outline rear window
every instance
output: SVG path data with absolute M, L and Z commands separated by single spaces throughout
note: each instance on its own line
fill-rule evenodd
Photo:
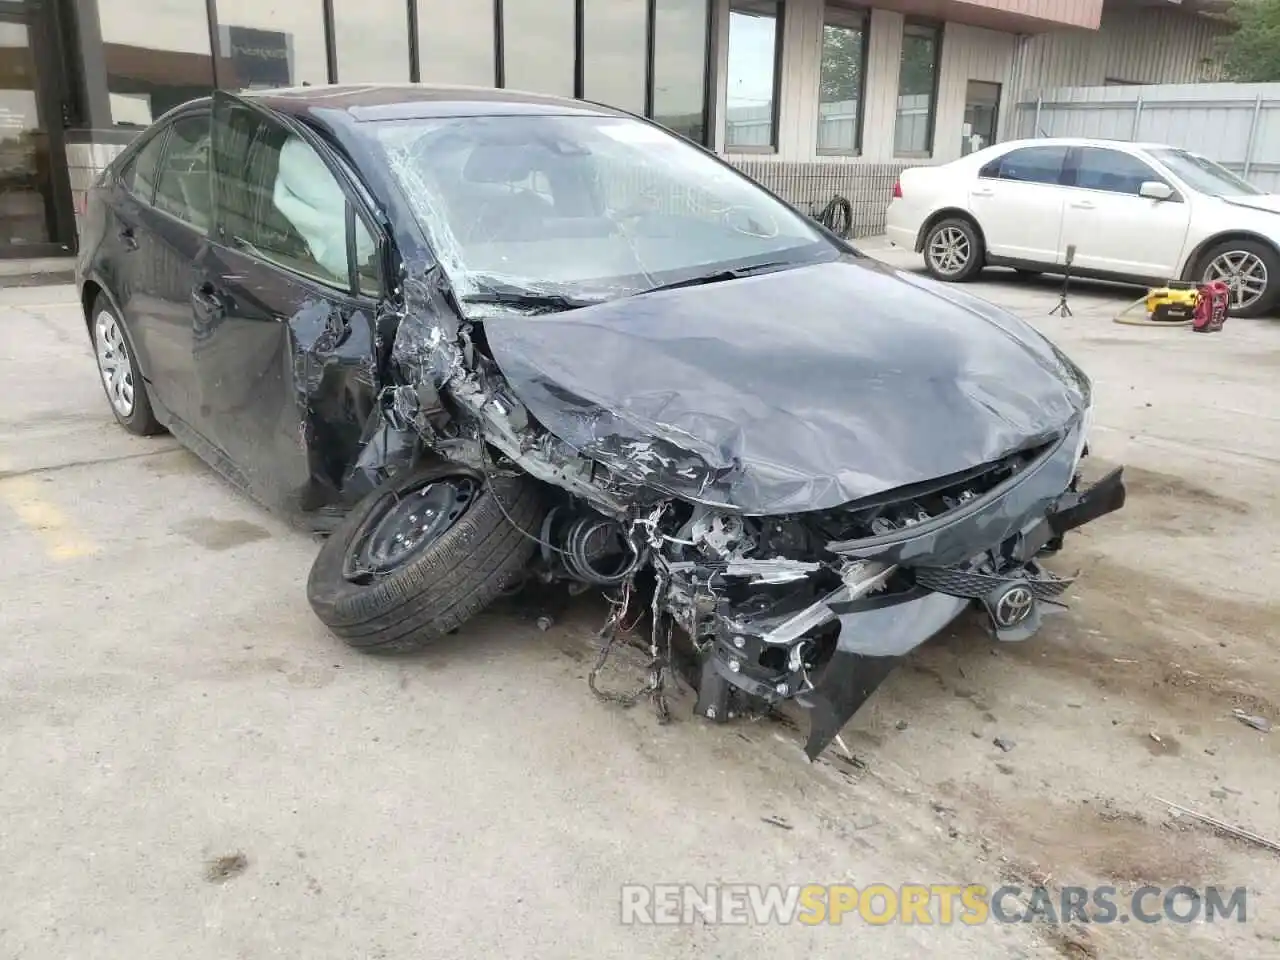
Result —
M 1067 151 L 1066 146 L 1033 146 L 1013 150 L 987 163 L 980 172 L 980 177 L 1033 183 L 1060 184 Z

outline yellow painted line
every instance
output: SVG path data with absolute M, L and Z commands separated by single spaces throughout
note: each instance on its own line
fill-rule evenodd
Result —
M 24 525 L 35 532 L 43 542 L 46 554 L 55 560 L 69 560 L 96 554 L 99 549 L 98 544 L 83 536 L 60 508 L 42 495 L 41 484 L 27 477 L 14 477 L 0 481 L 0 497 Z

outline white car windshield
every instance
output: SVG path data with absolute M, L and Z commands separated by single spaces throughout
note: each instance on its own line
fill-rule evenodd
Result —
M 1196 191 L 1214 196 L 1225 197 L 1263 195 L 1265 191 L 1259 189 L 1215 162 L 1184 150 L 1172 148 L 1159 148 L 1150 151 L 1151 155 L 1165 166 L 1190 187 Z
M 837 258 L 841 251 L 801 216 L 691 143 L 637 119 L 588 116 L 518 115 L 437 118 L 379 123 L 374 131 L 396 178 L 459 296 L 500 292 L 590 301 L 626 296 L 719 273 L 744 273 Z

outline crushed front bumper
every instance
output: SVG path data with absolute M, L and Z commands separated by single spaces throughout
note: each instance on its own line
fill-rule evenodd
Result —
M 735 689 L 770 703 L 793 697 L 810 712 L 810 733 L 805 749 L 811 759 L 819 755 L 901 659 L 977 603 L 985 608 L 993 634 L 1000 640 L 1019 641 L 1036 633 L 1044 609 L 1061 606 L 1056 599 L 1072 583 L 1043 569 L 1035 558 L 1060 547 L 1064 533 L 1123 507 L 1125 491 L 1120 467 L 1086 490 L 1076 490 L 1075 430 L 1009 483 L 944 516 L 880 537 L 831 545 L 830 549 L 875 572 L 899 568 L 911 574 L 911 588 L 883 594 L 849 584 L 784 622 L 720 618 L 713 648 L 703 662 L 697 713 L 712 719 L 726 719 L 728 696 Z M 797 648 L 804 634 L 836 621 L 840 624 L 835 649 L 815 677 L 810 677 Z M 743 665 L 759 660 L 762 652 L 781 645 L 786 651 L 787 670 L 762 674 Z

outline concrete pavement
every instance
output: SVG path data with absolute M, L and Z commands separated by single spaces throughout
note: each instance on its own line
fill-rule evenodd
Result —
M 1041 667 L 992 657 L 981 640 L 968 640 L 960 656 L 969 694 L 939 692 L 956 663 L 931 659 L 886 687 L 854 739 L 866 766 L 803 763 L 795 731 L 762 722 L 720 728 L 689 719 L 687 703 L 666 727 L 644 705 L 626 712 L 595 702 L 583 682 L 601 609 L 587 600 L 545 634 L 521 611 L 494 612 L 422 656 L 389 660 L 353 654 L 328 635 L 308 610 L 302 587 L 317 546 L 237 494 L 169 438 L 133 439 L 112 422 L 71 289 L 63 287 L 0 291 L 0 597 L 0 860 L 8 870 L 0 911 L 0 957 L 373 958 L 610 957 L 1069 957 L 1081 935 L 1032 925 L 751 927 L 733 926 L 622 927 L 619 886 L 636 882 L 998 882 L 1022 852 L 1020 827 L 999 826 L 971 789 L 999 790 L 988 741 L 969 737 L 971 698 L 982 696 L 991 719 L 1018 716 L 1014 734 L 1037 781 L 1019 785 L 1018 798 L 1066 790 L 1054 775 L 1087 760 L 1035 752 L 1035 729 L 1053 730 L 1082 712 L 1052 705 L 1074 683 L 1049 670 L 1034 696 L 1022 681 Z M 1133 341 L 1136 335 L 1089 318 L 1117 300 L 1095 291 L 1080 300 L 1071 338 L 1099 372 L 1101 446 L 1109 457 L 1137 452 L 1155 469 L 1204 471 L 1207 446 L 1237 481 L 1231 496 L 1244 499 L 1274 477 L 1278 456 L 1272 381 L 1251 375 L 1209 403 L 1177 398 L 1187 387 L 1152 375 L 1180 369 L 1193 379 L 1199 353 L 1280 355 L 1278 330 L 1254 324 L 1202 343 L 1181 342 L 1148 370 L 1134 364 L 1141 352 L 1091 340 Z M 1129 562 L 1151 548 L 1142 531 L 1121 526 L 1090 548 Z M 1207 561 L 1241 567 L 1227 544 L 1160 561 L 1170 575 L 1189 574 Z M 1044 285 L 1004 293 L 1021 313 L 1043 315 L 1055 297 Z M 1172 933 L 1161 956 L 1188 956 L 1218 940 Z M 1174 404 L 1145 416 L 1124 379 Z M 989 688 L 988 672 L 1014 669 Z

